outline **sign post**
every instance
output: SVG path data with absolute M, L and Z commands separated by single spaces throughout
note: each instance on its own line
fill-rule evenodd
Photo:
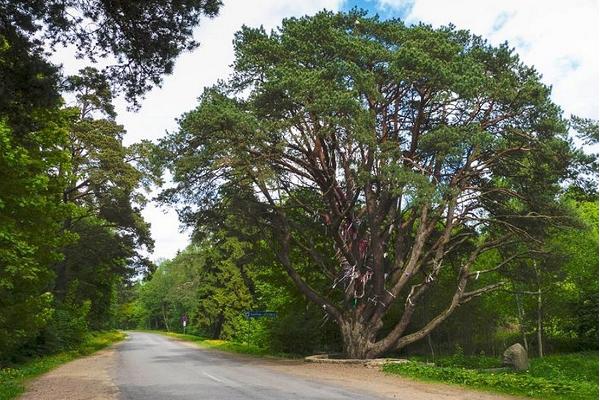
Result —
M 183 334 L 187 333 L 186 332 L 186 328 L 188 320 L 187 314 L 186 316 L 185 314 L 180 318 L 183 328 Z
M 264 318 L 276 318 L 277 316 L 277 312 L 269 311 L 245 311 L 244 314 L 247 319 Z

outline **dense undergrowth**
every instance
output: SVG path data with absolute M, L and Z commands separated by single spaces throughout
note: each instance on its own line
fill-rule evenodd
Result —
M 6 368 L 0 369 L 0 400 L 7 400 L 15 398 L 23 392 L 25 388 L 24 383 L 29 379 L 33 378 L 69 361 L 81 356 L 88 355 L 108 346 L 113 343 L 124 339 L 125 334 L 118 331 L 108 331 L 106 332 L 95 332 L 87 334 L 84 341 L 76 349 L 45 356 L 33 358 L 23 363 L 17 364 Z
M 530 368 L 527 372 L 494 371 L 486 371 L 481 369 L 498 367 L 499 362 L 497 358 L 480 356 L 474 357 L 459 357 L 453 356 L 440 358 L 435 365 L 414 362 L 384 366 L 384 371 L 390 373 L 424 380 L 455 384 L 486 390 L 549 400 L 589 400 L 598 398 L 598 352 L 582 352 L 569 354 L 561 354 L 531 359 Z

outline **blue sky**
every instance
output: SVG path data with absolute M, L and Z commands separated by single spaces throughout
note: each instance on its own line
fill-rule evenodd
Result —
M 356 8 L 368 10 L 373 14 L 377 14 L 384 19 L 395 18 L 406 19 L 414 3 L 412 0 L 403 1 L 399 6 L 395 7 L 386 6 L 385 3 L 374 0 L 345 0 L 342 6 L 342 10 L 346 11 Z

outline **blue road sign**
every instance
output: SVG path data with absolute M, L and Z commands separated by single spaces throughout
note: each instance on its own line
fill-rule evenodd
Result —
M 245 317 L 249 319 L 254 318 L 275 318 L 277 317 L 277 313 L 272 311 L 247 311 L 245 312 L 244 313 Z

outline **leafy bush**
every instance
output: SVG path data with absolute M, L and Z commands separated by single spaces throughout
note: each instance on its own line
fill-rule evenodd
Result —
M 264 349 L 269 347 L 269 338 L 268 327 L 270 321 L 262 319 L 247 319 L 242 315 L 232 318 L 232 333 L 230 337 L 231 340 L 238 343 L 247 343 Z
M 577 303 L 576 311 L 577 315 L 576 324 L 576 329 L 581 340 L 591 348 L 598 348 L 598 342 L 599 336 L 598 332 L 599 320 L 599 314 L 598 293 L 595 293 Z
M 598 371 L 599 365 L 597 352 L 581 352 L 580 353 L 553 355 L 547 356 L 541 359 L 532 359 L 529 372 L 533 376 L 544 377 L 552 379 L 556 379 L 586 382 L 598 382 Z
M 90 311 L 91 306 L 91 302 L 88 300 L 80 304 L 74 299 L 77 288 L 77 282 L 75 281 L 70 285 L 69 292 L 63 302 L 57 305 L 52 318 L 49 323 L 44 329 L 38 339 L 38 344 L 36 347 L 37 354 L 48 354 L 60 351 L 75 349 L 81 345 L 84 341 L 88 332 L 88 326 L 87 317 Z
M 273 323 L 270 330 L 270 347 L 272 351 L 281 353 L 306 355 L 312 353 L 319 345 L 320 340 L 319 321 L 307 315 L 301 316 L 290 314 L 279 316 Z

